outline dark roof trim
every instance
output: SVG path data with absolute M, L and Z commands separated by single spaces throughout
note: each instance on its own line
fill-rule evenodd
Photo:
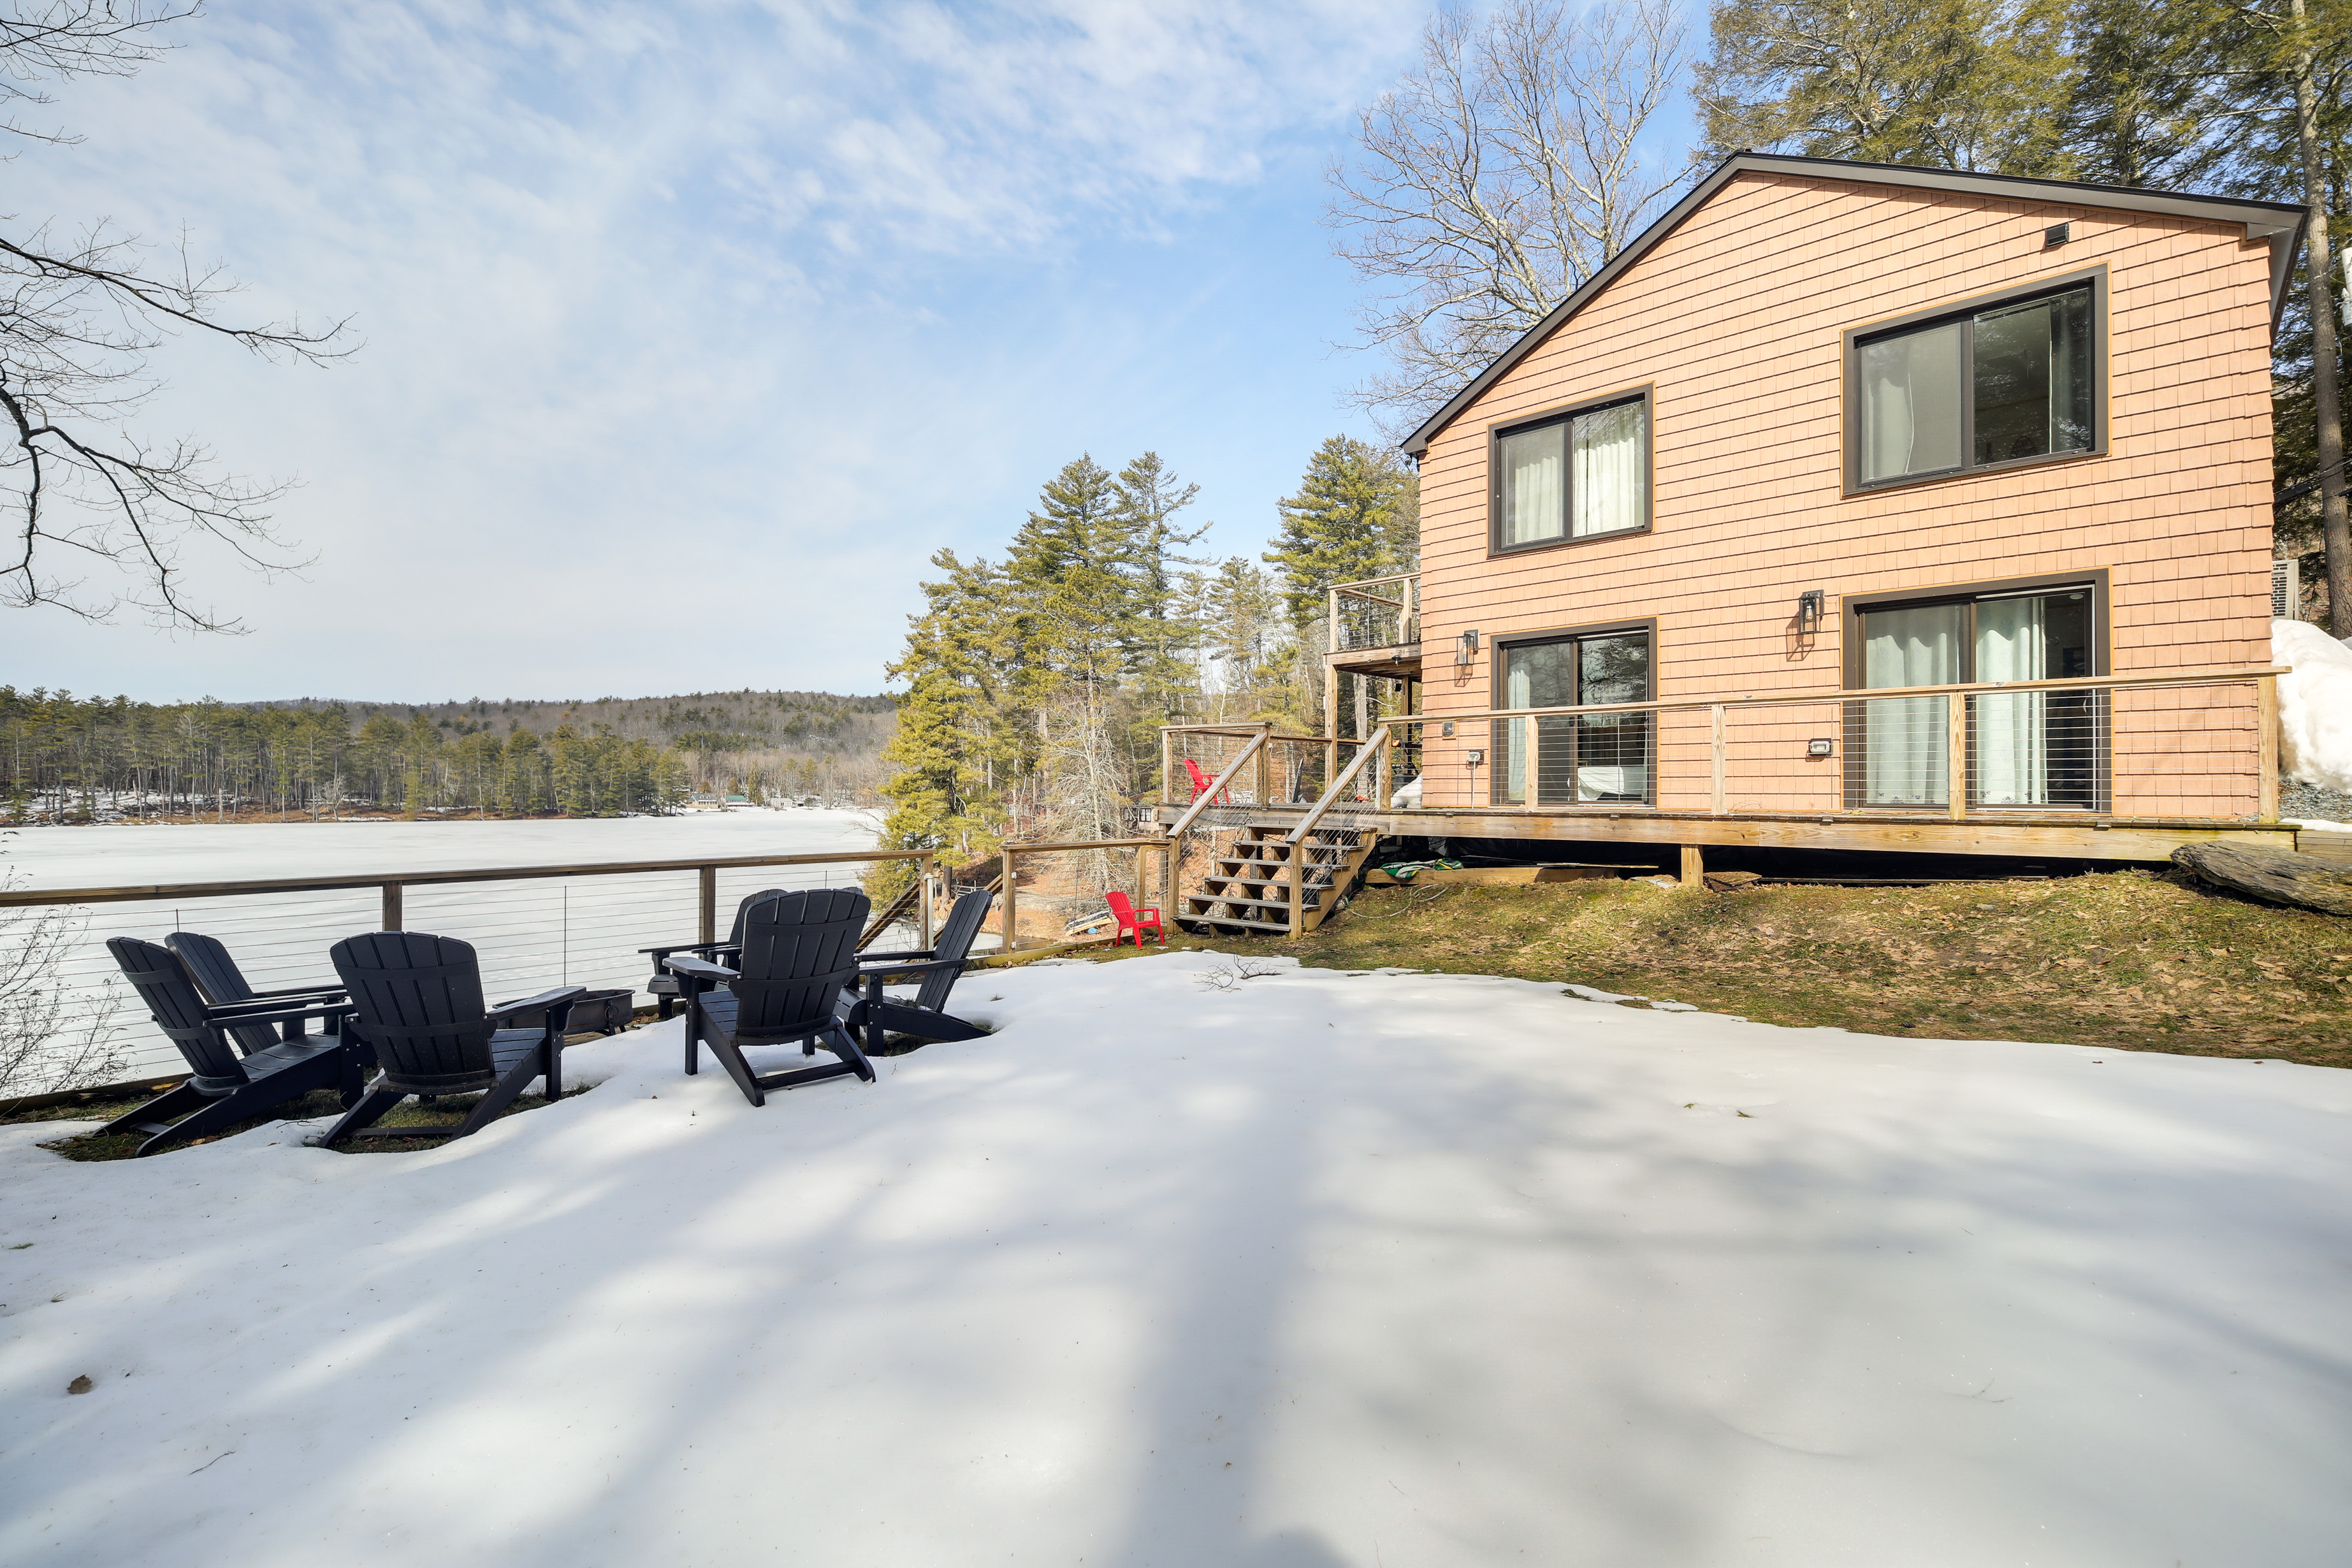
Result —
M 2301 205 L 2169 193 L 2069 182 L 1808 157 L 1741 152 L 1724 160 L 1677 203 L 1508 349 L 1402 444 L 1404 451 L 1418 459 L 1433 439 L 1480 395 L 1738 174 L 1748 172 L 1785 174 L 2012 199 L 2028 199 L 2244 224 L 2247 241 L 2269 241 L 2273 328 L 2283 307 L 2308 213 Z

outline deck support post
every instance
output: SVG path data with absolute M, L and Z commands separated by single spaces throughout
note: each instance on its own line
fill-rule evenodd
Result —
M 715 942 L 718 868 L 714 865 L 698 868 L 698 942 L 707 944 Z
M 1710 709 L 1711 732 L 1710 753 L 1710 812 L 1717 816 L 1727 815 L 1727 716 L 1725 704 L 1716 702 Z
M 1172 731 L 1163 727 L 1161 732 L 1159 804 L 1163 807 L 1172 805 L 1172 791 L 1173 740 Z
M 386 882 L 382 885 L 382 931 L 395 931 L 403 929 L 403 886 L 396 882 Z
M 1260 744 L 1255 759 L 1255 796 L 1254 804 L 1262 805 L 1270 803 L 1270 744 Z M 1273 727 L 1270 722 L 1262 722 L 1259 727 L 1270 739 Z
M 1969 742 L 1968 699 L 1964 693 L 1947 694 L 1948 807 L 1949 818 L 1957 821 L 1966 818 L 1969 773 L 1968 745 Z
M 1679 879 L 1685 887 L 1702 885 L 1704 876 L 1704 849 L 1702 846 L 1685 844 L 1679 847 L 1680 850 Z
M 1002 919 L 1002 950 L 1009 952 L 1015 947 L 1017 929 L 1017 893 L 1014 850 L 1008 845 L 1002 849 L 1000 880 Z
M 2279 821 L 2279 702 L 2276 676 L 2264 675 L 2256 679 L 2257 769 L 2257 819 L 2264 824 Z

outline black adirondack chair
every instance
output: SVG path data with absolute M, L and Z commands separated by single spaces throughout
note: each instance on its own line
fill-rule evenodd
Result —
M 562 987 L 495 1007 L 485 1006 L 476 949 L 464 941 L 416 932 L 383 931 L 349 938 L 332 947 L 331 960 L 350 995 L 362 1037 L 372 1047 L 382 1071 L 321 1142 L 328 1147 L 349 1137 L 463 1138 L 494 1120 L 535 1079 L 545 1078 L 548 1100 L 560 1098 L 563 1033 L 570 1005 L 587 994 L 587 986 Z M 376 1129 L 372 1125 L 409 1094 L 435 1097 L 478 1092 L 483 1097 L 457 1129 Z M 527 1013 L 541 1016 L 536 1027 L 501 1029 L 499 1023 Z
M 819 889 L 780 894 L 756 901 L 742 913 L 741 945 L 734 968 L 691 957 L 674 956 L 667 962 L 683 984 L 686 1007 L 685 1071 L 697 1073 L 701 1047 L 707 1044 L 752 1105 L 764 1105 L 766 1092 L 850 1074 L 870 1082 L 876 1075 L 855 1034 L 865 1023 L 862 1002 L 836 1013 L 844 989 L 858 972 L 856 943 L 870 906 L 866 895 L 855 889 Z M 753 1072 L 743 1054 L 744 1046 L 797 1043 L 811 1057 L 821 1043 L 839 1059 L 831 1064 L 762 1074 Z M 880 1043 L 877 1028 L 871 1030 L 872 1043 Z
M 206 1004 L 216 1007 L 257 1001 L 274 1001 L 283 1006 L 320 1005 L 341 1000 L 348 994 L 341 985 L 299 987 L 257 992 L 250 986 L 226 946 L 216 939 L 200 933 L 179 931 L 167 934 L 163 944 L 179 956 Z M 247 1056 L 285 1040 L 303 1038 L 305 1019 L 299 1016 L 280 1023 L 276 1032 L 267 1024 L 239 1024 L 227 1026 L 230 1037 Z
M 145 1132 L 136 1156 L 150 1155 L 265 1112 L 318 1089 L 334 1089 L 347 1108 L 361 1096 L 367 1048 L 338 1030 L 319 1036 L 280 1040 L 271 1036 L 269 1026 L 318 1016 L 339 1026 L 351 1008 L 341 1002 L 304 1007 L 269 1000 L 207 1006 L 182 957 L 165 946 L 131 938 L 114 938 L 106 944 L 155 1022 L 186 1058 L 192 1076 L 182 1084 L 101 1128 L 101 1133 Z M 241 1057 L 231 1039 L 231 1030 L 259 1030 L 265 1043 Z
M 863 989 L 866 1020 L 885 1031 L 934 1042 L 980 1038 L 985 1031 L 944 1011 L 954 984 L 969 964 L 969 951 L 995 898 L 992 889 L 981 888 L 963 892 L 952 905 L 933 949 L 861 954 L 856 984 Z M 881 992 L 883 984 L 903 983 L 919 976 L 920 986 L 911 1002 L 889 998 Z
M 727 941 L 709 943 L 680 943 L 639 951 L 654 959 L 656 972 L 646 988 L 656 997 L 657 1017 L 664 1019 L 672 1016 L 682 990 L 678 978 L 669 970 L 669 954 L 682 952 L 723 964 L 730 963 L 741 949 L 745 915 L 756 902 L 783 895 L 787 889 L 769 888 L 747 896 L 740 903 Z

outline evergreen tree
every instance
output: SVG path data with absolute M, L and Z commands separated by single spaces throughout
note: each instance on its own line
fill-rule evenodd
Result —
M 1790 150 L 1818 156 L 2032 175 L 2063 175 L 2069 167 L 2061 131 L 2070 98 L 2063 0 L 2009 0 L 1990 5 L 1973 0 L 1717 0 L 1711 11 L 1712 56 L 1698 68 L 1696 87 L 1706 151 L 1717 157 L 1742 149 Z
M 2072 22 L 2074 67 L 2064 127 L 2074 178 L 2129 187 L 2190 188 L 2210 173 L 2224 151 L 2207 130 L 2208 94 L 2201 69 L 2200 28 L 2185 24 L 2180 6 L 2150 5 L 2143 0 L 2078 0 Z
M 1340 434 L 1326 439 L 1312 457 L 1297 493 L 1276 503 L 1281 521 L 1281 536 L 1263 559 L 1278 567 L 1292 622 L 1303 627 L 1323 617 L 1327 587 L 1414 569 L 1418 556 L 1418 479 L 1395 454 Z

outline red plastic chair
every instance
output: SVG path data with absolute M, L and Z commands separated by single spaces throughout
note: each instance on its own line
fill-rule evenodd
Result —
M 1196 761 L 1190 757 L 1185 757 L 1184 764 L 1190 775 L 1192 788 L 1192 799 L 1197 801 L 1213 781 L 1204 773 Z M 1230 804 L 1229 798 L 1221 796 L 1219 804 Z
M 1159 908 L 1146 908 L 1139 913 L 1125 892 L 1113 890 L 1106 893 L 1106 900 L 1118 923 L 1118 931 L 1113 944 L 1118 945 L 1132 931 L 1136 946 L 1139 949 L 1143 945 L 1142 933 L 1148 930 L 1154 933 L 1161 944 L 1165 946 L 1166 937 Z

